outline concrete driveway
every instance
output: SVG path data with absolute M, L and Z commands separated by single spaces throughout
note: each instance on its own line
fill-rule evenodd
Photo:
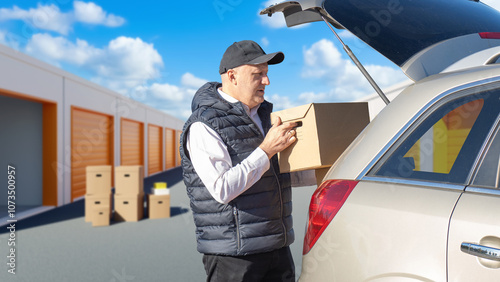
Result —
M 205 274 L 201 260 L 203 256 L 196 251 L 195 229 L 181 174 L 181 168 L 176 168 L 166 172 L 147 178 L 144 186 L 148 191 L 154 181 L 167 181 L 171 190 L 171 218 L 157 219 L 150 219 L 146 217 L 138 222 L 112 222 L 110 226 L 100 227 L 92 227 L 91 223 L 84 221 L 84 199 L 17 222 L 13 233 L 6 225 L 0 231 L 0 254 L 4 257 L 0 273 L 0 281 L 53 282 L 103 281 L 108 282 L 141 281 L 205 281 Z M 300 273 L 301 263 L 302 244 L 309 201 L 316 186 L 293 188 L 294 211 L 293 212 L 296 241 L 292 246 L 292 252 L 296 263 L 297 277 Z M 7 264 L 13 259 L 9 257 L 11 247 L 15 247 L 15 274 L 8 273 L 12 265 Z M 9 246 L 9 239 L 15 236 L 15 246 Z

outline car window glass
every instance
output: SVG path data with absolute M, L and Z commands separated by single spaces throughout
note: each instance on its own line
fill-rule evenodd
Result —
M 415 165 L 414 171 L 421 171 L 441 173 L 449 173 L 456 160 L 459 153 L 475 122 L 484 103 L 484 99 L 480 99 L 466 103 L 452 110 L 439 120 L 420 138 L 416 142 L 404 156 L 404 158 L 413 158 Z
M 371 174 L 387 177 L 434 181 L 465 184 L 466 179 L 483 143 L 489 132 L 499 110 L 498 92 L 485 92 L 485 93 L 468 96 L 453 100 L 431 111 L 404 140 L 399 142 L 396 148 L 391 150 L 390 157 L 382 159 L 382 163 L 377 165 Z
M 494 137 L 480 165 L 477 173 L 474 180 L 473 185 L 476 186 L 480 186 L 490 188 L 499 188 L 500 172 L 500 127 L 498 127 Z

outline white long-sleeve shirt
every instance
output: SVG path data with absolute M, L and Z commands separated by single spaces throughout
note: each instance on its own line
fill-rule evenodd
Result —
M 221 203 L 226 204 L 248 189 L 260 179 L 264 172 L 269 169 L 270 163 L 267 154 L 259 147 L 252 152 L 247 158 L 237 165 L 233 167 L 229 153 L 226 146 L 219 135 L 212 129 L 202 122 L 196 122 L 191 125 L 188 133 L 186 146 L 190 156 L 192 164 L 194 168 L 201 180 L 215 200 Z M 262 123 L 257 113 L 258 107 L 250 109 L 244 105 L 245 109 L 254 122 L 259 126 L 262 133 Z M 225 100 L 231 103 L 235 103 L 239 101 L 218 89 L 219 93 Z

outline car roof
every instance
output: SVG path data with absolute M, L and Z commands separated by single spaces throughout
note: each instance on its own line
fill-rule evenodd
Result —
M 336 162 L 333 166 L 330 177 L 334 179 L 358 179 L 366 174 L 368 169 L 372 166 L 371 161 L 379 159 L 379 154 L 386 151 L 385 147 L 391 144 L 391 140 L 400 133 L 405 130 L 405 126 L 409 123 L 413 121 L 415 116 L 419 116 L 419 112 L 426 108 L 440 99 L 445 97 L 450 94 L 469 87 L 474 84 L 483 85 L 490 82 L 500 82 L 500 65 L 490 65 L 472 68 L 465 70 L 440 74 L 429 77 L 411 85 L 404 90 L 388 105 L 377 115 L 356 139 L 351 144 Z
M 286 1 L 263 10 L 261 14 L 271 14 L 277 12 L 283 12 L 288 26 L 321 20 L 318 10 L 337 28 L 345 28 L 402 69 L 412 80 L 417 81 L 425 77 L 442 72 L 481 65 L 490 62 L 500 54 L 500 12 L 479 1 L 465 0 L 456 0 L 452 1 L 442 0 L 390 0 L 386 1 L 370 0 L 298 0 L 296 1 Z M 491 49 L 491 51 L 469 60 L 463 59 L 479 52 Z

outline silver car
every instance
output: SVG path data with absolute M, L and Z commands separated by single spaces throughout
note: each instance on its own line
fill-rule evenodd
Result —
M 496 63 L 500 55 L 500 13 L 479 1 L 463 0 L 448 1 L 440 0 L 301 0 L 283 2 L 263 10 L 262 14 L 283 13 L 289 26 L 315 21 L 324 21 L 336 28 L 345 28 L 400 67 L 414 82 L 385 107 L 353 142 L 331 168 L 312 197 L 304 245 L 301 281 L 500 281 L 500 64 Z

